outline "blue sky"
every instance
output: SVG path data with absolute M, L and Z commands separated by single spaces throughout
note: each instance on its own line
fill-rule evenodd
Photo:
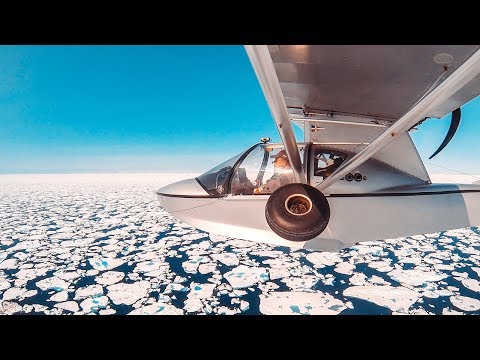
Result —
M 38 45 L 34 46 L 0 46 L 0 173 L 136 172 L 202 172 L 256 143 L 261 136 L 270 136 L 275 142 L 280 139 L 248 57 L 241 45 L 191 46 L 103 46 L 50 46 Z M 477 138 L 479 130 L 480 101 L 474 100 L 462 108 L 462 120 L 457 134 L 446 149 L 431 161 L 427 159 L 443 140 L 449 125 L 449 118 L 428 120 L 412 135 L 422 157 L 426 161 L 463 172 L 480 174 L 480 163 L 476 158 L 480 151 L 480 143 Z M 449 171 L 427 164 L 429 172 L 444 173 Z

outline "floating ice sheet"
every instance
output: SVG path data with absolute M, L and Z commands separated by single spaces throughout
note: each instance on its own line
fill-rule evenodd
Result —
M 268 274 L 266 270 L 262 268 L 256 267 L 248 267 L 244 265 L 241 265 L 228 272 L 224 275 L 225 278 L 230 284 L 233 288 L 246 288 L 251 286 L 259 282 L 262 282 L 268 280 Z
M 154 304 L 138 308 L 129 313 L 129 315 L 182 315 L 183 311 L 170 304 L 157 303 Z
M 444 279 L 448 277 L 448 275 L 442 273 L 438 273 L 433 271 L 426 271 L 414 269 L 410 270 L 395 269 L 387 274 L 394 280 L 402 284 L 406 284 L 414 286 L 420 286 L 425 284 L 428 282 L 435 282 Z
M 457 313 L 480 314 L 480 309 L 476 309 L 480 284 L 480 231 L 479 227 L 380 241 L 364 242 L 336 253 L 319 252 L 279 247 L 205 233 L 179 221 L 163 210 L 154 195 L 161 183 L 174 178 L 171 174 L 103 174 L 97 175 L 74 174 L 70 175 L 0 175 L 0 285 L 0 313 L 87 314 L 107 314 L 150 313 L 166 306 L 160 313 L 211 314 L 258 314 L 271 300 L 261 303 L 260 298 L 267 300 L 270 295 L 300 293 L 317 294 L 319 288 L 325 297 L 339 302 L 352 313 L 384 313 L 385 302 L 395 314 L 430 314 Z M 393 306 L 390 294 L 382 300 L 371 301 L 369 307 L 357 307 L 358 298 L 344 296 L 357 286 L 407 288 L 417 294 L 418 300 L 411 306 Z M 278 304 L 270 308 L 270 313 L 308 313 L 332 311 L 320 301 L 321 311 L 301 302 L 292 307 L 280 308 Z M 410 304 L 409 296 L 394 293 L 402 304 Z
M 105 285 L 111 285 L 116 283 L 120 281 L 124 278 L 125 274 L 123 272 L 113 271 L 107 271 L 96 277 L 95 280 L 98 284 Z
M 44 291 L 46 290 L 50 290 L 51 289 L 57 291 L 62 291 L 67 289 L 69 285 L 69 283 L 64 280 L 57 277 L 51 277 L 40 281 L 36 283 L 37 287 Z
M 342 301 L 334 298 L 330 295 L 322 293 L 298 292 L 271 292 L 273 293 L 260 295 L 260 313 L 268 315 L 276 314 L 283 315 L 331 315 L 338 314 L 346 308 Z
M 472 311 L 476 311 L 480 309 L 480 300 L 469 297 L 459 295 L 450 297 L 451 304 L 453 305 L 459 309 L 465 311 L 471 312 Z
M 107 296 L 112 300 L 114 304 L 122 304 L 131 305 L 140 299 L 147 296 L 150 285 L 149 281 L 141 281 L 130 284 L 122 283 L 113 284 L 107 287 L 108 291 Z
M 121 259 L 117 258 L 105 258 L 95 257 L 97 258 L 92 258 L 88 260 L 91 266 L 95 269 L 100 271 L 111 270 L 116 268 L 122 265 L 125 261 Z
M 365 300 L 377 304 L 377 305 L 386 307 L 393 311 L 400 312 L 407 312 L 408 310 L 421 296 L 418 292 L 404 287 L 380 286 L 367 285 L 363 286 L 353 286 L 343 291 L 343 296 L 348 297 L 353 297 Z

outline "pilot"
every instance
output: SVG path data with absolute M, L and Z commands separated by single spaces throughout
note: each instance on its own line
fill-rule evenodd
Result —
M 274 166 L 274 173 L 270 179 L 266 181 L 264 185 L 255 189 L 254 192 L 256 194 L 269 194 L 281 186 L 288 184 L 293 182 L 294 178 L 292 169 L 285 150 L 280 150 L 277 154 L 269 157 L 274 158 L 273 164 Z
M 324 178 L 328 177 L 340 166 L 344 159 L 342 157 L 339 157 L 335 158 L 332 164 L 328 166 L 324 169 Z

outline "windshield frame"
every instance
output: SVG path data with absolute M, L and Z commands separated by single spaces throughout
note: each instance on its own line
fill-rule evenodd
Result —
M 208 189 L 206 185 L 202 181 L 200 178 L 208 173 L 212 170 L 228 161 L 228 159 L 211 169 L 203 173 L 195 178 L 195 179 L 202 187 L 206 192 L 212 196 L 217 197 L 224 197 L 228 196 L 231 192 L 231 181 L 234 173 L 246 157 L 258 146 L 264 143 L 256 143 L 245 151 L 238 158 L 232 166 L 224 182 L 224 186 L 225 191 L 223 193 L 219 193 L 216 189 Z M 231 158 L 229 159 L 235 158 L 238 154 Z

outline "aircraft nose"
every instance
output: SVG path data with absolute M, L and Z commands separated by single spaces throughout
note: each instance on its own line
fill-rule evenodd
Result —
M 165 210 L 173 215 L 176 215 L 178 211 L 186 210 L 198 206 L 200 202 L 211 199 L 213 196 L 208 193 L 198 182 L 196 179 L 186 179 L 165 186 L 160 188 L 156 191 L 156 195 L 161 205 Z
M 203 187 L 199 184 L 197 180 L 193 178 L 175 182 L 160 188 L 156 192 L 157 196 L 174 197 L 208 197 L 210 196 Z

